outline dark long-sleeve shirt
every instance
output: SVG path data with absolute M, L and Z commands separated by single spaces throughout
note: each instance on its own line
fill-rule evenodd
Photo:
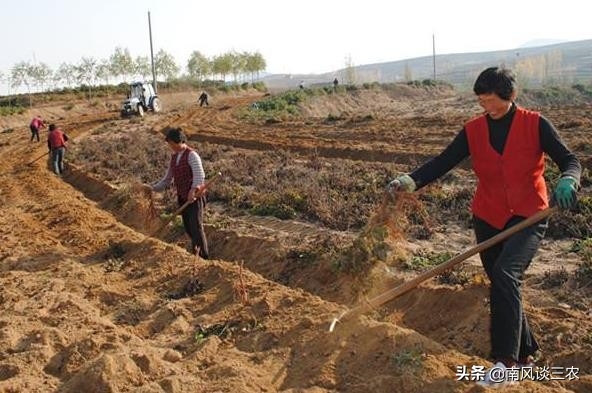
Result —
M 430 160 L 414 171 L 410 175 L 416 183 L 418 189 L 430 183 L 446 173 L 470 155 L 468 140 L 464 127 L 449 145 L 437 156 Z M 569 150 L 561 139 L 557 131 L 550 121 L 541 115 L 539 123 L 539 132 L 541 148 L 558 166 L 563 176 L 572 176 L 579 185 L 581 173 L 581 164 L 575 155 Z M 498 153 L 502 154 L 505 146 L 517 106 L 513 103 L 510 111 L 500 119 L 493 119 L 487 116 L 489 131 L 490 144 Z

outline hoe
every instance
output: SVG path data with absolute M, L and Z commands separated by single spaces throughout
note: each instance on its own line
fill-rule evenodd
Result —
M 32 161 L 26 164 L 29 166 L 32 166 L 33 164 L 49 154 L 49 152 L 47 152 L 45 153 Z
M 158 227 L 152 234 L 153 237 L 159 234 L 170 222 L 174 220 L 176 216 L 182 213 L 193 201 L 187 201 L 181 206 L 172 214 L 170 218 L 169 218 Z M 219 172 L 212 176 L 210 180 L 204 184 L 204 186 L 202 190 L 196 198 L 201 197 L 206 190 L 211 187 L 212 184 L 221 176 L 221 172 Z
M 338 322 L 356 315 L 360 315 L 385 303 L 415 288 L 423 282 L 449 269 L 477 253 L 483 251 L 507 238 L 513 234 L 523 229 L 548 217 L 559 209 L 555 206 L 541 211 L 485 241 L 439 265 L 432 269 L 423 273 L 411 280 L 393 288 L 373 298 L 368 300 L 352 309 L 346 310 L 332 320 L 329 328 L 329 332 L 333 332 Z

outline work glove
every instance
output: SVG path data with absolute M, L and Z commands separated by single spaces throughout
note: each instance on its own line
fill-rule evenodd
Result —
M 387 185 L 387 192 L 392 196 L 394 196 L 396 192 L 400 192 L 402 191 L 407 192 L 411 192 L 415 191 L 416 187 L 416 183 L 409 175 L 405 174 L 397 177 L 393 180 Z
M 576 196 L 576 192 L 578 187 L 576 179 L 567 176 L 559 179 L 554 192 L 553 197 L 561 209 L 569 209 L 575 206 L 577 200 Z

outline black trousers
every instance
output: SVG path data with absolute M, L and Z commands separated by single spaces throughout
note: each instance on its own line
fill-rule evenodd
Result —
M 31 141 L 33 141 L 36 137 L 37 142 L 39 142 L 40 141 L 39 130 L 37 127 L 31 125 L 30 127 L 31 133 Z
M 199 255 L 204 259 L 208 259 L 209 255 L 208 246 L 203 223 L 203 218 L 206 201 L 205 196 L 203 196 L 186 207 L 182 213 L 182 218 L 185 231 L 191 239 L 192 243 L 192 250 L 199 248 Z M 182 205 L 186 201 L 178 200 L 179 204 Z
M 503 359 L 513 359 L 517 361 L 535 353 L 539 348 L 525 316 L 523 311 L 521 293 L 520 289 L 524 273 L 530 264 L 539 247 L 548 225 L 546 220 L 521 230 L 502 242 L 480 253 L 482 264 L 491 283 L 490 292 L 490 305 L 491 323 L 490 327 L 491 349 L 491 357 L 496 360 Z M 477 217 L 473 217 L 474 228 L 477 240 L 480 243 L 502 232 Z M 503 229 L 509 228 L 524 220 L 523 217 L 514 216 L 508 222 Z

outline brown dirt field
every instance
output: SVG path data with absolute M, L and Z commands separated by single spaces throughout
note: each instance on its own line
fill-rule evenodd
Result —
M 359 230 L 335 230 L 311 221 L 253 216 L 216 202 L 208 206 L 207 231 L 214 260 L 199 260 L 184 251 L 183 240 L 170 232 L 158 238 L 147 236 L 159 222 L 145 219 L 146 201 L 123 203 L 117 195 L 128 180 L 105 179 L 87 169 L 87 164 L 77 161 L 61 179 L 52 174 L 44 157 L 46 143 L 29 143 L 28 121 L 35 113 L 59 124 L 72 138 L 72 150 L 91 140 L 118 140 L 123 134 L 135 138 L 159 137 L 166 126 L 182 126 L 194 146 L 208 144 L 237 149 L 246 155 L 280 149 L 303 159 L 356 160 L 361 165 L 392 162 L 396 171 L 405 171 L 441 150 L 457 132 L 464 121 L 480 111 L 471 98 L 450 91 L 420 92 L 410 90 L 394 95 L 373 91 L 333 96 L 302 106 L 303 117 L 278 122 L 241 122 L 236 113 L 263 97 L 259 94 L 213 96 L 208 108 L 198 108 L 195 93 L 163 94 L 164 112 L 130 120 L 118 119 L 117 100 L 92 106 L 80 101 L 67 110 L 61 105 L 34 108 L 23 115 L 0 118 L 0 148 L 0 358 L 0 392 L 135 392 L 139 393 L 222 392 L 273 392 L 298 393 L 345 392 L 485 392 L 472 381 L 457 381 L 457 367 L 489 366 L 487 286 L 474 256 L 465 263 L 474 276 L 467 285 L 444 285 L 432 280 L 369 313 L 340 323 L 332 334 L 327 331 L 333 317 L 418 274 L 381 262 L 357 276 L 334 269 L 331 259 L 300 265 L 291 250 L 313 249 L 328 239 L 344 249 L 361 236 Z M 569 281 L 562 293 L 542 288 L 544 274 L 564 267 L 571 273 L 582 259 L 568 250 L 572 240 L 546 240 L 523 285 L 526 311 L 545 352 L 541 364 L 560 368 L 577 367 L 580 378 L 522 382 L 507 392 L 592 392 L 592 318 L 589 288 L 570 293 Z M 473 246 L 472 232 L 457 222 L 437 227 L 432 239 L 392 239 L 393 247 L 403 254 L 419 250 L 461 252 Z M 587 162 L 592 106 L 580 105 L 545 108 L 544 114 L 562 129 L 569 146 L 580 146 L 579 155 Z M 473 183 L 466 169 L 459 168 L 453 185 Z M 339 120 L 326 122 L 328 114 L 338 115 Z

